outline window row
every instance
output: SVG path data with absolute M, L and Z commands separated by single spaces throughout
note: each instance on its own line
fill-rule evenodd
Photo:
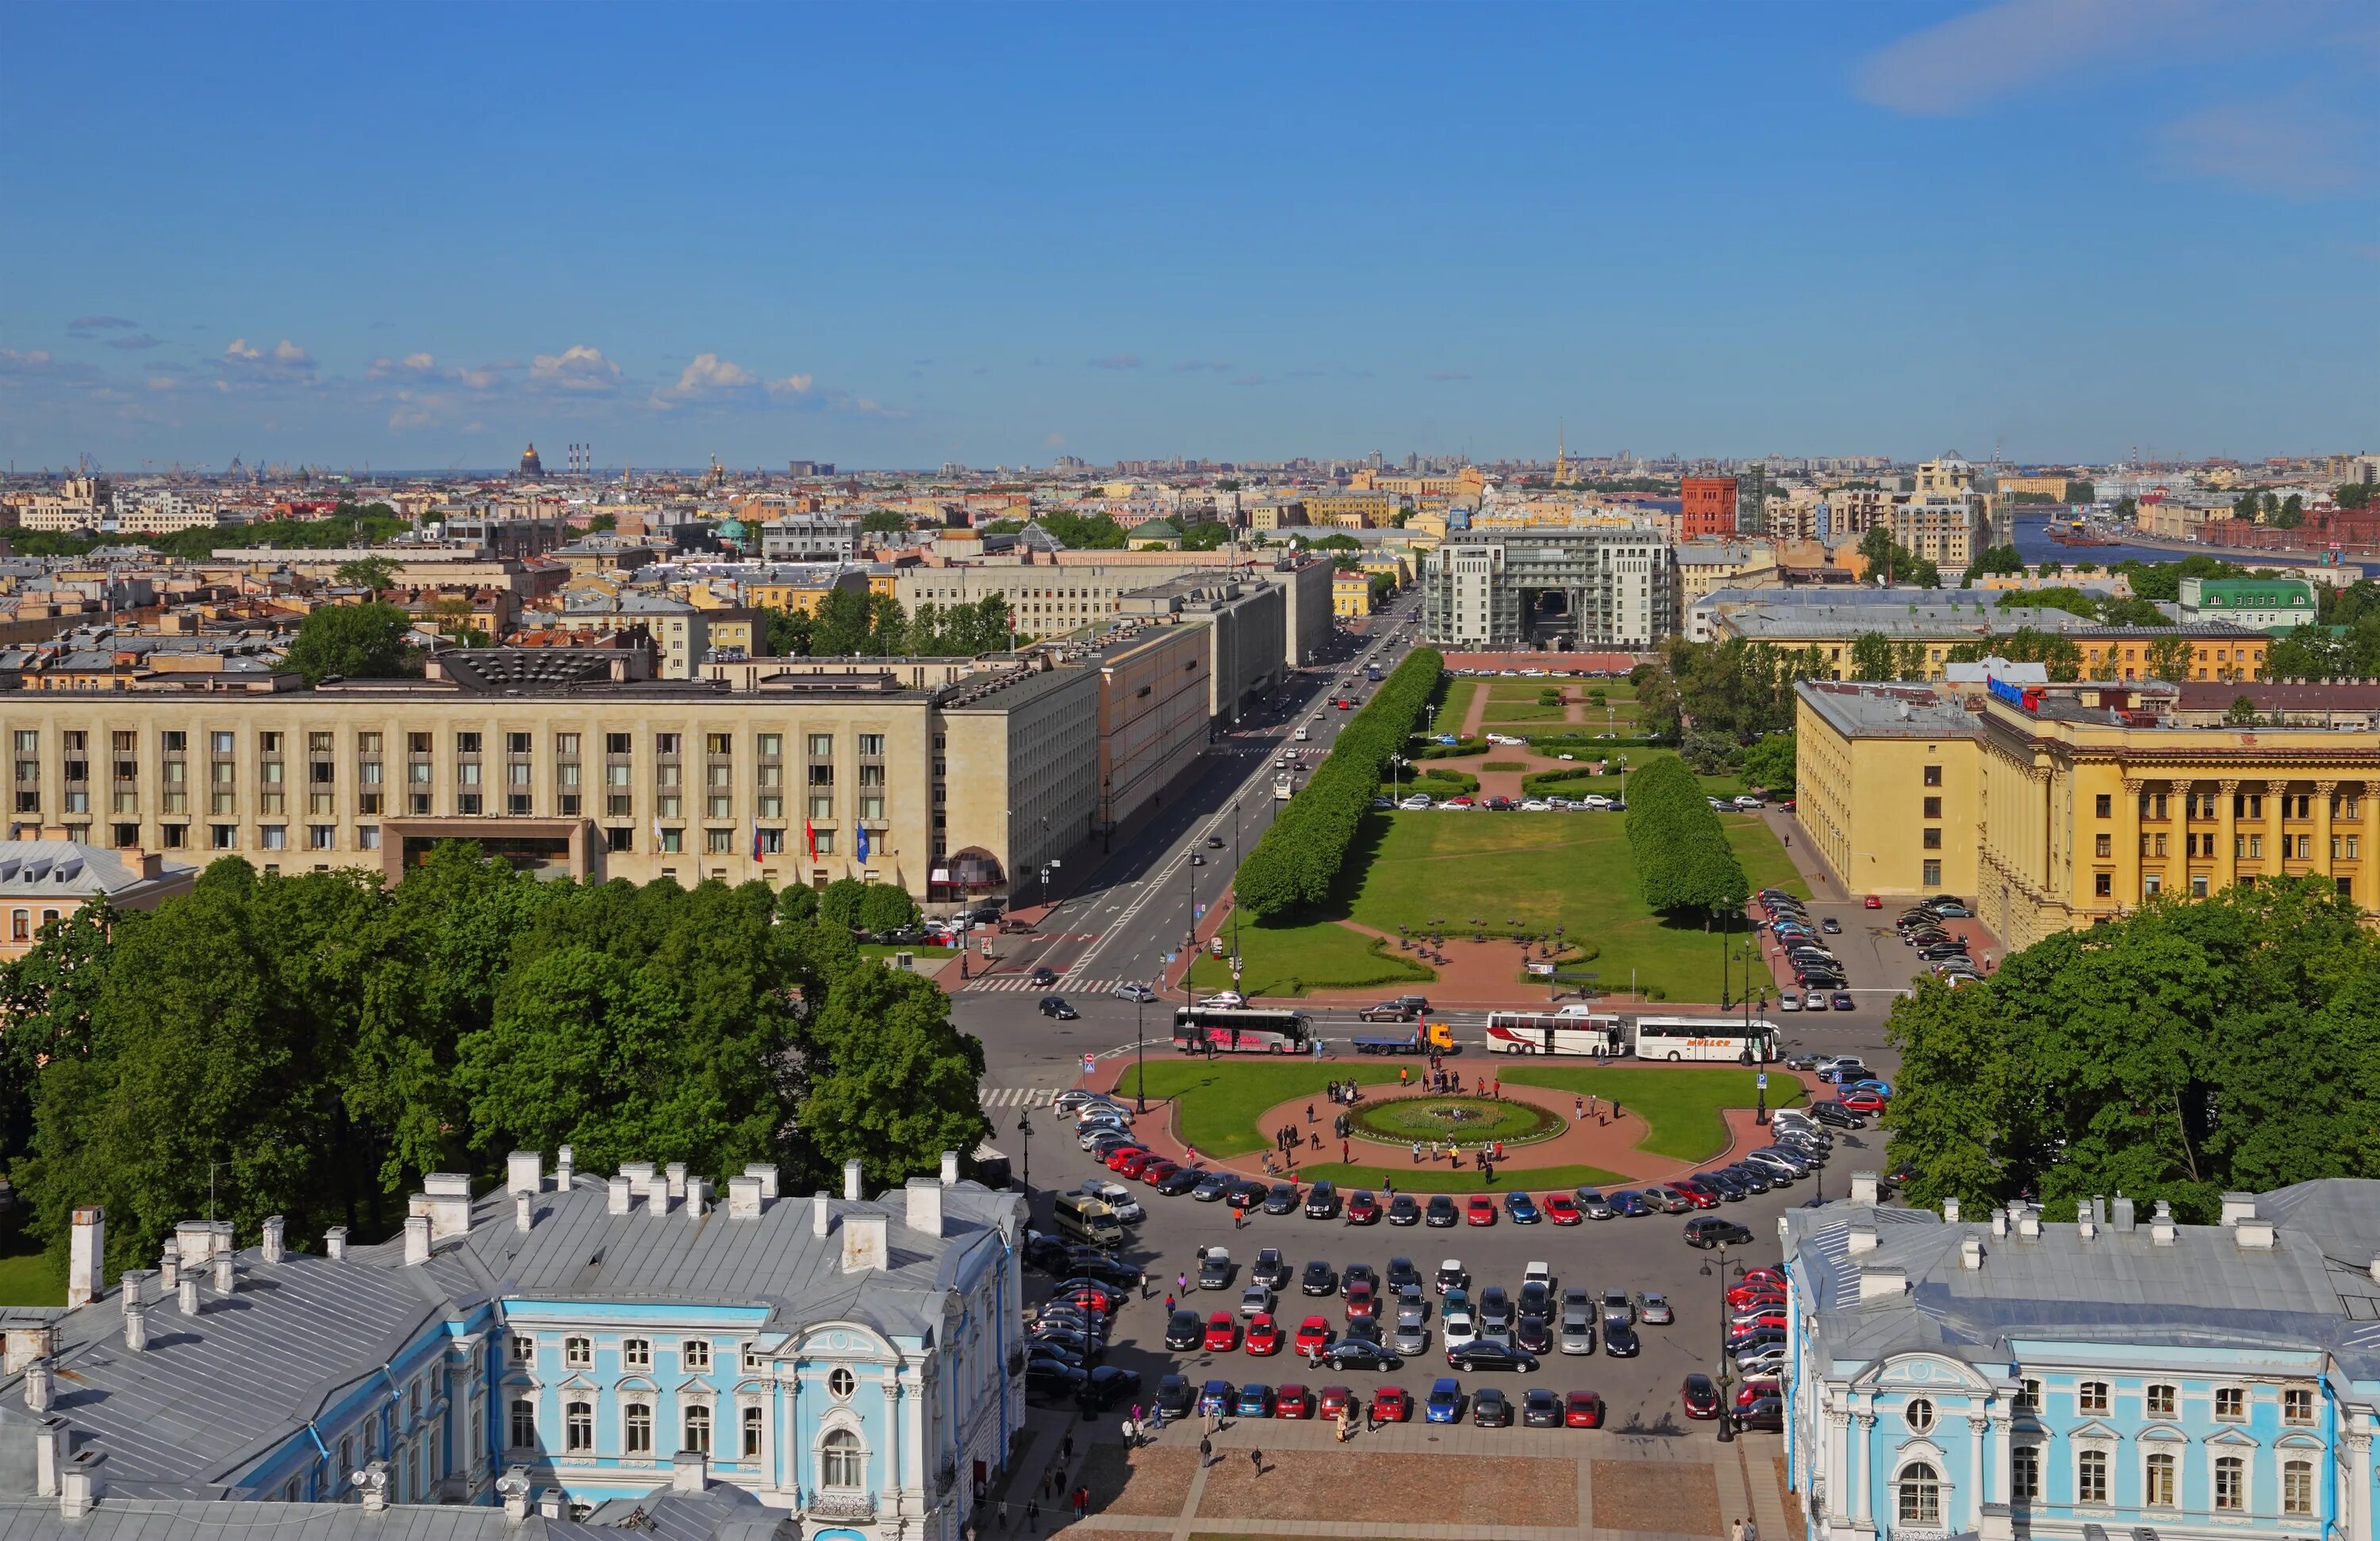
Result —
M 454 753 L 470 757 L 492 752 L 498 741 L 504 755 L 525 757 L 535 753 L 537 734 L 528 732 L 486 733 L 458 730 L 447 736 Z M 559 758 L 575 758 L 586 751 L 588 738 L 601 738 L 603 755 L 626 758 L 636 753 L 635 735 L 625 732 L 592 734 L 564 731 L 551 734 L 551 750 Z M 210 756 L 228 758 L 238 754 L 239 732 L 217 730 L 198 734 Z M 265 757 L 281 756 L 294 748 L 293 734 L 270 730 L 254 733 L 257 752 Z M 812 759 L 833 758 L 837 735 L 833 732 L 795 734 Z M 852 734 L 854 749 L 860 759 L 881 759 L 886 754 L 887 735 L 879 732 Z M 713 760 L 733 758 L 737 734 L 701 734 L 702 752 Z M 162 730 L 156 734 L 160 752 L 173 757 L 190 753 L 192 734 L 183 730 Z M 366 756 L 384 753 L 391 735 L 376 731 L 358 731 L 351 735 L 353 751 Z M 430 731 L 401 734 L 405 754 L 426 757 L 436 752 L 439 735 Z M 752 736 L 757 757 L 764 760 L 783 758 L 787 734 L 762 732 Z M 652 735 L 652 753 L 666 759 L 684 754 L 686 734 L 663 732 Z M 41 730 L 14 730 L 11 739 L 17 757 L 38 757 L 42 748 Z M 310 731 L 304 735 L 307 754 L 326 757 L 336 752 L 338 734 Z M 91 733 L 74 729 L 60 733 L 61 748 L 69 758 L 88 755 Z M 140 733 L 118 730 L 108 734 L 117 756 L 138 753 Z M 19 775 L 30 780 L 38 773 L 39 760 L 19 758 Z M 128 778 L 138 772 L 136 762 L 118 760 L 117 773 Z M 85 779 L 88 760 L 69 759 L 84 775 L 68 774 L 68 779 Z
M 2285 1387 L 2280 1393 L 2281 1422 L 2291 1426 L 2311 1427 L 2316 1419 L 2316 1397 L 2312 1387 Z M 2247 1422 L 2250 1403 L 2249 1389 L 2241 1386 L 2216 1387 L 2213 1393 L 2213 1415 L 2218 1422 Z M 2109 1382 L 2089 1378 L 2075 1384 L 2076 1410 L 2081 1414 L 2105 1414 L 2112 1412 L 2113 1391 Z M 2177 1417 L 2180 1390 L 2172 1383 L 2150 1383 L 2143 1389 L 2143 1412 L 2147 1416 Z M 2021 1381 L 2016 1405 L 2020 1411 L 2039 1412 L 2043 1406 L 2041 1380 L 2028 1377 Z
M 573 1400 L 563 1404 L 561 1454 L 595 1456 L 598 1452 L 596 1404 L 589 1400 Z M 620 1455 L 655 1457 L 657 1415 L 653 1404 L 639 1400 L 622 1404 Z M 681 1408 L 675 1451 L 726 1455 L 714 1449 L 714 1412 L 708 1404 L 697 1403 Z M 507 1432 L 509 1446 L 517 1451 L 540 1449 L 537 1405 L 531 1398 L 515 1398 L 510 1403 Z M 756 1460 L 763 1455 L 766 1423 L 763 1407 L 743 1407 L 735 1421 L 736 1443 L 731 1459 Z
M 2221 1454 L 2211 1462 L 2206 1507 L 2217 1512 L 2244 1512 L 2249 1509 L 2251 1468 L 2249 1457 Z M 2142 1459 L 2140 1504 L 2148 1509 L 2181 1508 L 2180 1456 L 2166 1450 L 2152 1450 Z M 2112 1453 L 2105 1449 L 2086 1448 L 2075 1452 L 2073 1502 L 2089 1507 L 2114 1503 L 2111 1483 Z M 2312 1458 L 2292 1456 L 2281 1462 L 2280 1513 L 2292 1517 L 2314 1514 L 2316 1463 Z M 2019 1446 L 2011 1450 L 2011 1500 L 2020 1503 L 2039 1501 L 2042 1497 L 2042 1451 L 2039 1446 Z M 1931 1467 L 1920 1463 L 1903 1472 L 1900 1507 L 1902 1523 L 1912 1524 L 1938 1523 L 1911 1519 L 1912 1498 L 1922 1509 L 1928 1490 L 1938 1490 L 1938 1477 Z

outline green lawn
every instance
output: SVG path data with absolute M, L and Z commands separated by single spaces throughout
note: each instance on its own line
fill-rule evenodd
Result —
M 66 1299 L 64 1271 L 53 1265 L 37 1241 L 26 1233 L 23 1224 L 25 1211 L 21 1207 L 0 1216 L 0 1306 L 61 1306 Z
M 1483 719 L 1484 727 L 1510 723 L 1551 722 L 1558 722 L 1565 720 L 1567 710 L 1563 706 L 1542 704 L 1531 701 L 1491 701 Z
M 1643 1117 L 1649 1128 L 1637 1148 L 1689 1162 L 1704 1160 L 1723 1149 L 1728 1142 L 1720 1110 L 1754 1107 L 1757 1095 L 1755 1071 L 1719 1066 L 1631 1066 L 1573 1067 L 1507 1062 L 1500 1073 L 1517 1083 L 1618 1100 L 1624 1111 Z M 1777 1107 L 1802 1100 L 1802 1088 L 1797 1078 L 1780 1071 L 1770 1075 L 1770 1106 Z
M 1148 1095 L 1153 1098 L 1181 1098 L 1178 1126 L 1183 1138 L 1203 1154 L 1227 1157 L 1260 1151 L 1272 1144 L 1269 1135 L 1257 1128 L 1256 1121 L 1267 1110 L 1298 1098 L 1313 1099 L 1321 1129 L 1329 1130 L 1328 1115 L 1336 1109 L 1322 1095 L 1332 1080 L 1369 1085 L 1395 1081 L 1395 1067 L 1382 1062 L 1352 1065 L 1300 1059 L 1243 1061 L 1181 1057 L 1154 1062 L 1147 1066 Z M 1135 1097 L 1139 1092 L 1139 1075 L 1128 1069 L 1116 1088 L 1120 1096 Z
M 1449 678 L 1447 682 L 1444 701 L 1435 718 L 1436 727 L 1428 731 L 1459 733 L 1475 695 L 1487 682 L 1475 679 Z M 1425 716 L 1426 729 L 1430 720 Z
M 1394 946 L 1329 921 L 1279 927 L 1243 923 L 1237 937 L 1244 965 L 1242 990 L 1249 995 L 1294 996 L 1315 989 L 1347 989 L 1437 979 L 1435 972 L 1397 953 Z M 1204 989 L 1230 988 L 1229 960 L 1202 955 L 1190 972 L 1193 985 Z M 1228 947 L 1231 932 L 1227 925 L 1224 933 Z
M 1640 898 L 1622 819 L 1597 814 L 1551 813 L 1454 814 L 1419 811 L 1378 816 L 1387 827 L 1355 885 L 1349 913 L 1361 923 L 1390 934 L 1401 925 L 1426 931 L 1442 918 L 1450 937 L 1466 931 L 1472 918 L 1499 929 L 1514 917 L 1524 929 L 1544 932 L 1560 924 L 1568 937 L 1597 946 L 1603 989 L 1657 989 L 1674 1001 L 1717 1001 L 1720 995 L 1721 939 L 1696 921 L 1672 924 L 1645 908 Z M 1791 863 L 1768 831 L 1747 815 L 1730 831 L 1755 886 L 1775 880 Z M 1755 964 L 1752 983 L 1776 988 L 1762 965 Z

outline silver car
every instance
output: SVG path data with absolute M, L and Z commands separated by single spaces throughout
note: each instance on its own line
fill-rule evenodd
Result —
M 1431 1331 L 1423 1322 L 1401 1317 L 1391 1335 L 1390 1348 L 1399 1357 L 1411 1358 L 1426 1355 L 1430 1350 Z
M 1636 1294 L 1637 1320 L 1644 1325 L 1669 1325 L 1674 1322 L 1674 1309 L 1662 1292 L 1641 1292 Z
M 1558 1347 L 1561 1353 L 1571 1355 L 1592 1355 L 1597 1350 L 1596 1317 L 1590 1307 L 1570 1305 L 1565 1307 L 1560 1322 L 1558 1338 Z
M 1126 982 L 1116 987 L 1111 992 L 1114 997 L 1140 1003 L 1151 1002 L 1159 999 L 1154 990 L 1147 983 Z

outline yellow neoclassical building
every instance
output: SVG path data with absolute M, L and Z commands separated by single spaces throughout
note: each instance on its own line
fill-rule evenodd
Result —
M 2209 894 L 2231 884 L 2284 876 L 2325 878 L 2363 908 L 2380 910 L 2380 865 L 2370 846 L 2380 835 L 2380 746 L 2372 736 L 2321 730 L 2148 724 L 2099 705 L 2091 686 L 2052 687 L 2028 706 L 1992 697 L 1965 701 L 1935 687 L 1815 682 L 1799 686 L 1797 814 L 1806 837 L 1851 892 L 1898 894 L 1945 892 L 1973 898 L 1980 918 L 2012 951 L 2054 932 L 2111 920 L 2158 893 Z

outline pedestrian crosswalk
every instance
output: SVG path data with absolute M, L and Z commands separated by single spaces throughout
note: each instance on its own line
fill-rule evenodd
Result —
M 1124 984 L 1134 982 L 1121 977 L 1085 978 L 1071 975 L 1062 976 L 1057 984 L 1038 986 L 1032 984 L 1029 975 L 1001 975 L 987 978 L 974 978 L 965 988 L 971 991 L 1065 993 L 1105 996 Z
M 986 1109 L 1020 1108 L 1035 1108 L 1048 1105 L 1054 1099 L 1055 1090 L 1047 1087 L 998 1086 L 979 1088 L 979 1105 Z

